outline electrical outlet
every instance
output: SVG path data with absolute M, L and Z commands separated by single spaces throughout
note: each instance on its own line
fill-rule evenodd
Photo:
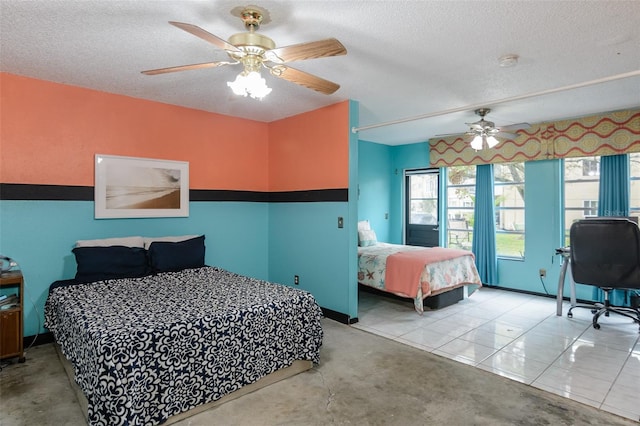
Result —
M 294 283 L 295 285 L 299 285 L 299 277 L 298 275 L 294 275 Z
M 539 276 L 542 278 L 546 277 L 546 269 L 541 269 L 543 268 L 539 269 Z

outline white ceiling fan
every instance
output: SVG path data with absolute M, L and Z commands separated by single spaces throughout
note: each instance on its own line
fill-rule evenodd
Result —
M 472 123 L 465 123 L 470 129 L 462 135 L 474 137 L 470 143 L 473 149 L 478 150 L 495 147 L 499 142 L 497 138 L 504 138 L 513 139 L 517 137 L 518 133 L 510 133 L 519 130 L 531 127 L 529 123 L 521 123 L 505 126 L 495 126 L 494 122 L 489 121 L 484 118 L 491 110 L 488 108 L 479 108 L 473 112 L 480 116 L 480 120 Z M 456 136 L 461 134 L 446 134 L 444 135 L 436 135 L 440 137 Z
M 212 34 L 197 26 L 191 24 L 171 21 L 169 23 L 226 51 L 231 61 L 220 61 L 186 65 L 142 71 L 144 75 L 150 75 L 231 65 L 242 64 L 243 70 L 234 81 L 227 84 L 237 94 L 260 99 L 272 91 L 260 75 L 260 69 L 264 67 L 274 76 L 325 94 L 332 94 L 340 87 L 338 84 L 288 66 L 288 63 L 295 61 L 343 55 L 347 53 L 346 49 L 336 38 L 331 38 L 276 48 L 274 40 L 257 32 L 261 23 L 270 23 L 270 18 L 267 10 L 257 6 L 236 7 L 231 11 L 232 15 L 237 16 L 243 21 L 247 32 L 232 35 L 227 41 Z

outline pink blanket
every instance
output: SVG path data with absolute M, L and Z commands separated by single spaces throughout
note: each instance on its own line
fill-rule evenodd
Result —
M 422 250 L 416 250 L 400 252 L 389 256 L 386 261 L 385 280 L 385 290 L 413 298 L 417 296 L 421 275 L 427 265 L 438 262 L 464 256 L 473 256 L 472 252 L 465 250 L 437 247 L 433 247 Z M 423 291 L 424 296 L 428 295 L 430 291 Z

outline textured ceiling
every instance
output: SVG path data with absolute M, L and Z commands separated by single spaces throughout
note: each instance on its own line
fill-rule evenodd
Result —
M 282 1 L 94 0 L 0 0 L 0 71 L 255 120 L 268 122 L 349 99 L 360 102 L 360 126 L 398 121 L 452 110 L 457 112 L 360 131 L 360 139 L 393 145 L 423 141 L 437 134 L 465 132 L 465 122 L 478 120 L 471 107 L 480 105 L 493 108 L 487 118 L 499 125 L 567 118 L 640 106 L 640 1 Z M 253 3 L 268 10 L 271 20 L 258 31 L 274 40 L 279 47 L 335 36 L 347 47 L 348 55 L 297 62 L 292 66 L 340 84 L 340 90 L 328 96 L 262 73 L 274 91 L 262 101 L 234 96 L 226 84 L 241 70 L 237 65 L 151 76 L 139 73 L 143 70 L 227 59 L 224 51 L 167 23 L 171 20 L 194 24 L 224 39 L 245 30 L 241 21 L 230 13 L 233 8 Z M 634 76 L 540 96 L 527 95 L 605 79 L 623 74 Z M 499 68 L 498 57 L 513 53 L 521 56 L 518 65 L 511 68 Z M 523 97 L 509 102 L 499 101 Z

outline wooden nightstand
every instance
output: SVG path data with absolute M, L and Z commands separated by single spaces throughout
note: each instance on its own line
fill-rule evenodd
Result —
M 24 291 L 23 276 L 21 271 L 11 271 L 0 274 L 0 294 L 17 294 L 18 298 L 17 302 L 8 307 L 0 305 L 0 359 L 18 357 L 19 362 L 25 362 L 23 346 L 23 289 Z

